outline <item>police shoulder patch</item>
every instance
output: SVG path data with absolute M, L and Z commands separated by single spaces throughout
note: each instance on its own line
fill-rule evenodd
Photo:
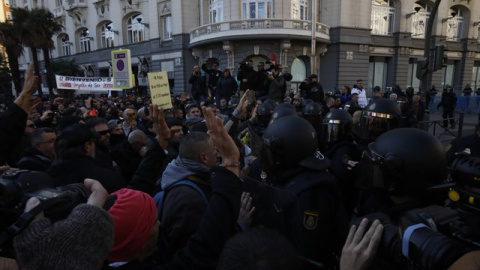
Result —
M 306 211 L 304 211 L 303 220 L 303 224 L 305 228 L 309 230 L 315 230 L 318 224 L 318 218 L 319 216 L 318 212 Z

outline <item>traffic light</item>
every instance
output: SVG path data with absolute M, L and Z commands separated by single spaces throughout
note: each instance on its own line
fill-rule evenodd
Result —
M 424 75 L 428 72 L 428 68 L 429 64 L 428 60 L 417 60 L 417 66 L 416 75 L 417 79 L 422 80 Z
M 442 66 L 446 66 L 446 57 L 444 57 L 444 52 L 445 46 L 441 45 L 443 46 L 436 46 L 435 49 L 434 69 L 434 71 L 440 70 L 444 67 Z

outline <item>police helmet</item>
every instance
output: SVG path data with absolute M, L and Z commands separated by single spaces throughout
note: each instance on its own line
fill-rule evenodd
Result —
M 323 134 L 322 138 L 324 142 L 328 143 L 348 139 L 351 135 L 353 125 L 353 121 L 352 117 L 346 110 L 338 109 L 332 109 L 325 117 L 323 120 Z
M 361 116 L 360 122 L 360 126 L 359 130 L 357 134 L 360 140 L 364 142 L 370 142 L 374 140 L 379 136 L 385 132 L 399 127 L 402 118 L 402 114 L 398 104 L 394 101 L 387 99 L 376 99 L 368 104 L 364 109 Z
M 380 166 L 382 173 L 384 187 L 393 194 L 402 195 L 412 195 L 424 193 L 428 188 L 441 183 L 446 177 L 446 169 L 447 165 L 445 152 L 441 142 L 435 137 L 429 133 L 420 129 L 406 128 L 398 128 L 384 133 L 368 146 L 369 151 L 367 154 L 374 163 Z
M 328 159 L 323 156 L 317 149 L 318 145 L 318 141 L 316 132 L 312 125 L 306 120 L 296 115 L 294 116 L 287 116 L 277 119 L 274 123 L 270 124 L 263 135 L 264 143 L 264 147 L 262 150 L 262 166 L 274 172 L 280 168 L 291 168 L 298 165 L 317 170 L 324 170 L 329 167 L 330 163 Z
M 280 108 L 279 110 L 275 109 L 272 115 L 270 120 L 270 124 L 271 124 L 276 121 L 280 118 L 288 116 L 292 116 L 297 115 L 296 111 L 292 111 L 291 109 L 287 108 Z
M 322 109 L 321 105 L 316 102 L 314 102 L 312 101 L 305 105 L 302 111 L 304 116 L 307 115 L 321 115 L 322 111 Z
M 283 109 L 287 109 L 292 111 L 296 113 L 296 109 L 294 105 L 290 103 L 282 102 L 284 103 L 280 103 L 275 107 L 274 112 L 275 114 L 275 112 Z
M 274 106 L 272 104 L 268 103 L 264 103 L 260 105 L 257 108 L 256 115 L 257 113 L 257 120 L 259 124 L 260 127 L 265 128 L 267 127 L 269 123 L 274 110 Z

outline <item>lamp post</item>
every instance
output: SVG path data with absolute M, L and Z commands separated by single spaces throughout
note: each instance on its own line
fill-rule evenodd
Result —
M 428 22 L 425 37 L 424 53 L 424 57 L 427 61 L 428 62 L 428 66 L 427 67 L 428 71 L 423 74 L 420 92 L 422 101 L 425 102 L 426 95 L 428 86 L 428 82 L 431 74 L 431 71 L 429 67 L 431 63 L 430 49 L 431 43 L 431 35 L 434 22 L 437 11 L 440 4 L 441 0 L 436 0 L 430 14 L 430 18 Z

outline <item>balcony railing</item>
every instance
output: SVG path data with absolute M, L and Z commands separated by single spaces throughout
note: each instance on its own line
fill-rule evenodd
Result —
M 275 34 L 282 34 L 282 32 L 277 30 L 284 30 L 285 35 L 292 34 L 291 29 L 295 34 L 311 37 L 312 22 L 308 21 L 284 19 L 250 19 L 248 20 L 244 20 L 230 21 L 204 25 L 194 29 L 190 33 L 190 42 L 193 43 L 219 35 L 220 32 L 222 36 L 237 35 L 260 34 L 264 35 Z M 316 23 L 316 27 L 317 37 L 329 39 L 329 35 L 330 27 L 321 23 Z M 263 30 L 271 30 L 269 31 L 261 31 Z
M 86 0 L 69 0 L 65 8 L 68 11 L 78 8 L 86 8 L 87 6 Z
M 58 6 L 60 7 L 56 7 L 53 11 L 54 17 L 57 18 L 65 15 L 65 14 L 64 10 L 62 6 Z

